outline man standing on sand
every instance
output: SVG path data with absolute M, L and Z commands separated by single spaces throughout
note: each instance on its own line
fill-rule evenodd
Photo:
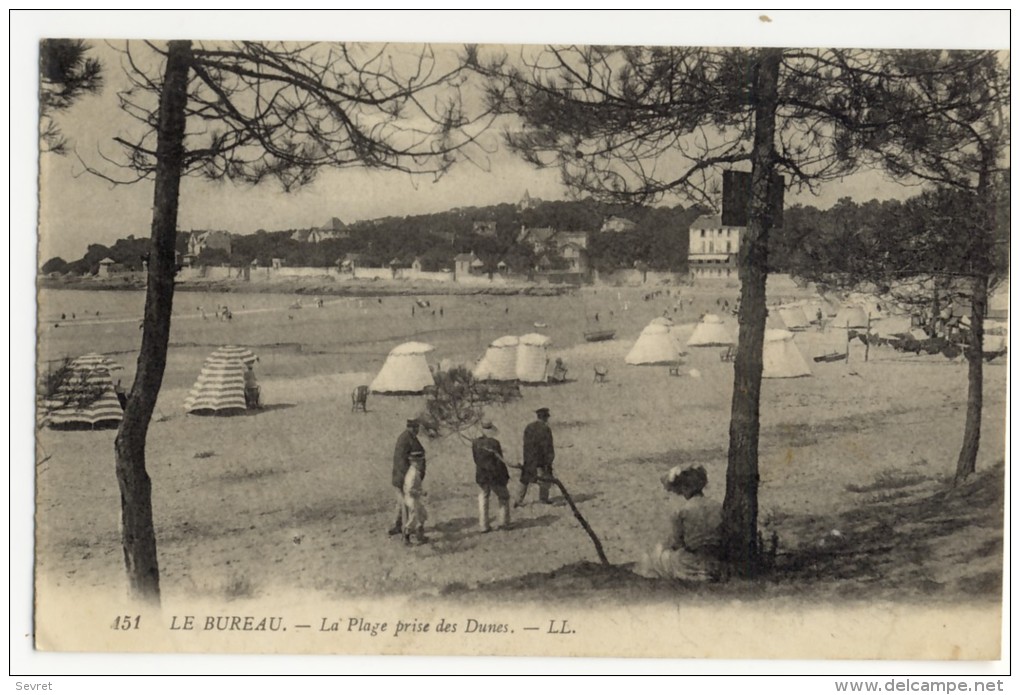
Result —
M 411 465 L 411 456 L 416 453 L 423 456 L 424 449 L 417 436 L 419 429 L 419 422 L 415 419 L 408 419 L 406 423 L 406 429 L 399 435 L 395 447 L 391 482 L 394 488 L 397 502 L 396 518 L 393 527 L 388 531 L 391 536 L 401 535 L 406 521 L 407 508 L 405 502 L 404 486 L 407 473 Z
M 537 482 L 539 487 L 539 501 L 544 504 L 550 504 L 549 495 L 550 484 L 547 479 L 552 477 L 553 473 L 552 467 L 555 456 L 553 437 L 548 421 L 550 417 L 550 410 L 544 407 L 536 410 L 537 419 L 525 427 L 523 441 L 523 465 L 521 475 L 519 492 L 515 503 L 516 507 L 522 506 L 530 483 Z
M 495 438 L 499 431 L 491 421 L 483 420 L 481 424 L 481 435 L 472 441 L 472 452 L 476 470 L 476 483 L 480 486 L 479 501 L 479 526 L 482 533 L 491 531 L 489 520 L 489 497 L 491 492 L 496 495 L 500 509 L 499 519 L 497 528 L 504 530 L 508 529 L 510 522 L 510 497 L 507 487 L 509 476 L 504 460 L 500 442 Z

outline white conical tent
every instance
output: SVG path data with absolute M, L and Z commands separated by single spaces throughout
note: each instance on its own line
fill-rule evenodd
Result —
M 625 359 L 626 363 L 632 365 L 651 365 L 673 363 L 677 361 L 678 351 L 668 326 L 652 322 L 644 329 Z
M 524 383 L 544 383 L 547 379 L 547 367 L 548 363 L 547 348 L 551 343 L 551 339 L 541 334 L 528 334 L 520 337 L 517 351 L 515 368 L 517 379 Z
M 780 313 L 778 307 L 772 307 L 767 309 L 766 322 L 766 329 L 783 330 L 787 330 L 788 328 Z
M 791 330 L 802 330 L 808 327 L 810 323 L 804 311 L 798 306 L 784 306 L 779 308 L 778 314 L 787 328 Z
M 831 324 L 835 328 L 868 328 L 868 316 L 864 309 L 858 305 L 847 305 L 842 307 L 836 315 Z
M 703 347 L 736 345 L 736 341 L 726 328 L 721 318 L 714 314 L 706 314 L 702 319 L 687 342 L 687 347 Z
M 245 362 L 238 356 L 230 352 L 223 353 L 221 348 L 207 358 L 197 379 L 184 403 L 185 411 L 194 414 L 219 414 L 246 410 L 244 374 L 245 374 Z
M 47 416 L 47 422 L 52 427 L 72 427 L 86 425 L 92 427 L 117 425 L 122 419 L 122 410 L 114 388 L 111 373 L 122 369 L 120 365 L 106 357 L 94 352 L 80 357 L 71 362 L 67 380 L 59 387 L 56 398 L 49 401 L 46 406 L 51 409 Z
M 810 376 L 812 373 L 808 364 L 794 342 L 794 334 L 789 331 L 773 329 L 767 329 L 765 333 L 763 351 L 763 378 L 789 378 L 805 376 Z
M 478 363 L 473 371 L 473 375 L 476 379 L 484 381 L 512 381 L 517 379 L 516 366 L 519 339 L 515 336 L 504 336 L 492 342 L 483 357 Z
M 431 345 L 419 342 L 410 342 L 399 345 L 390 351 L 383 366 L 370 385 L 370 392 L 384 394 L 420 394 L 427 387 L 435 384 L 433 375 L 430 370 L 425 355 L 436 349 Z

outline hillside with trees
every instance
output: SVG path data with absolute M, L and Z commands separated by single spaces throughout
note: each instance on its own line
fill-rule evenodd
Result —
M 524 210 L 513 204 L 457 208 L 438 213 L 373 219 L 348 224 L 342 237 L 312 243 L 294 240 L 298 228 L 232 235 L 231 253 L 207 247 L 197 258 L 198 265 L 267 266 L 279 258 L 288 267 L 333 267 L 348 254 L 358 254 L 360 265 L 382 267 L 394 262 L 406 268 L 418 257 L 425 271 L 434 271 L 451 267 L 454 255 L 473 251 L 494 271 L 498 262 L 505 262 L 513 272 L 525 272 L 538 262 L 530 245 L 517 243 L 521 228 L 550 227 L 560 231 L 592 231 L 589 248 L 593 268 L 603 271 L 633 267 L 635 262 L 643 262 L 651 269 L 684 273 L 687 264 L 688 226 L 703 211 L 699 208 L 606 205 L 590 199 L 581 201 L 544 201 Z M 70 262 L 55 257 L 44 262 L 43 273 L 96 274 L 99 261 L 108 257 L 127 270 L 140 270 L 148 241 L 130 236 L 111 245 L 91 244 L 83 258 Z M 615 215 L 636 224 L 630 231 L 598 233 L 605 219 Z M 475 233 L 475 222 L 495 222 L 495 236 Z M 178 235 L 177 252 L 186 253 L 188 232 Z

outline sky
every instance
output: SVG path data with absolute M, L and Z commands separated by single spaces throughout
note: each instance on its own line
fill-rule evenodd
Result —
M 14 40 L 28 43 L 23 52 L 12 47 L 12 55 L 34 56 L 36 39 L 43 36 L 73 36 L 93 39 L 94 52 L 106 65 L 107 84 L 101 95 L 84 98 L 59 120 L 79 156 L 41 155 L 40 170 L 38 260 L 59 256 L 69 260 L 82 256 L 88 243 L 110 244 L 126 235 L 147 236 L 151 220 L 152 182 L 117 187 L 85 172 L 79 159 L 119 176 L 101 157 L 117 153 L 112 137 L 130 132 L 130 123 L 117 107 L 117 93 L 125 83 L 119 57 L 97 37 L 192 37 L 309 39 L 428 40 L 437 42 L 526 43 L 559 42 L 730 45 L 766 44 L 904 46 L 964 46 L 977 39 L 984 46 L 1008 46 L 1008 23 L 989 23 L 989 16 L 974 12 L 953 15 L 882 13 L 880 23 L 868 12 L 833 13 L 771 12 L 766 22 L 754 12 L 583 13 L 390 13 L 372 11 L 318 14 L 200 13 L 201 23 L 188 13 L 145 14 L 129 13 L 43 13 L 29 17 L 31 31 L 11 33 Z M 274 183 L 253 187 L 188 178 L 182 183 L 179 229 L 225 229 L 236 233 L 317 226 L 335 216 L 348 223 L 376 217 L 436 212 L 459 206 L 479 206 L 518 201 L 526 190 L 534 197 L 551 200 L 568 198 L 555 170 L 537 170 L 500 148 L 495 132 L 487 143 L 493 152 L 479 165 L 464 162 L 438 181 L 391 172 L 359 170 L 323 171 L 311 186 L 283 195 Z M 918 191 L 888 181 L 881 174 L 869 172 L 823 186 L 817 196 L 788 194 L 787 200 L 826 208 L 844 195 L 860 200 L 907 197 Z

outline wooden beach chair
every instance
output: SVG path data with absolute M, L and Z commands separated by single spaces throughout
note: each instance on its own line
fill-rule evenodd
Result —
M 359 409 L 363 412 L 367 412 L 367 400 L 369 391 L 369 387 L 366 385 L 358 385 L 352 392 L 352 413 Z

